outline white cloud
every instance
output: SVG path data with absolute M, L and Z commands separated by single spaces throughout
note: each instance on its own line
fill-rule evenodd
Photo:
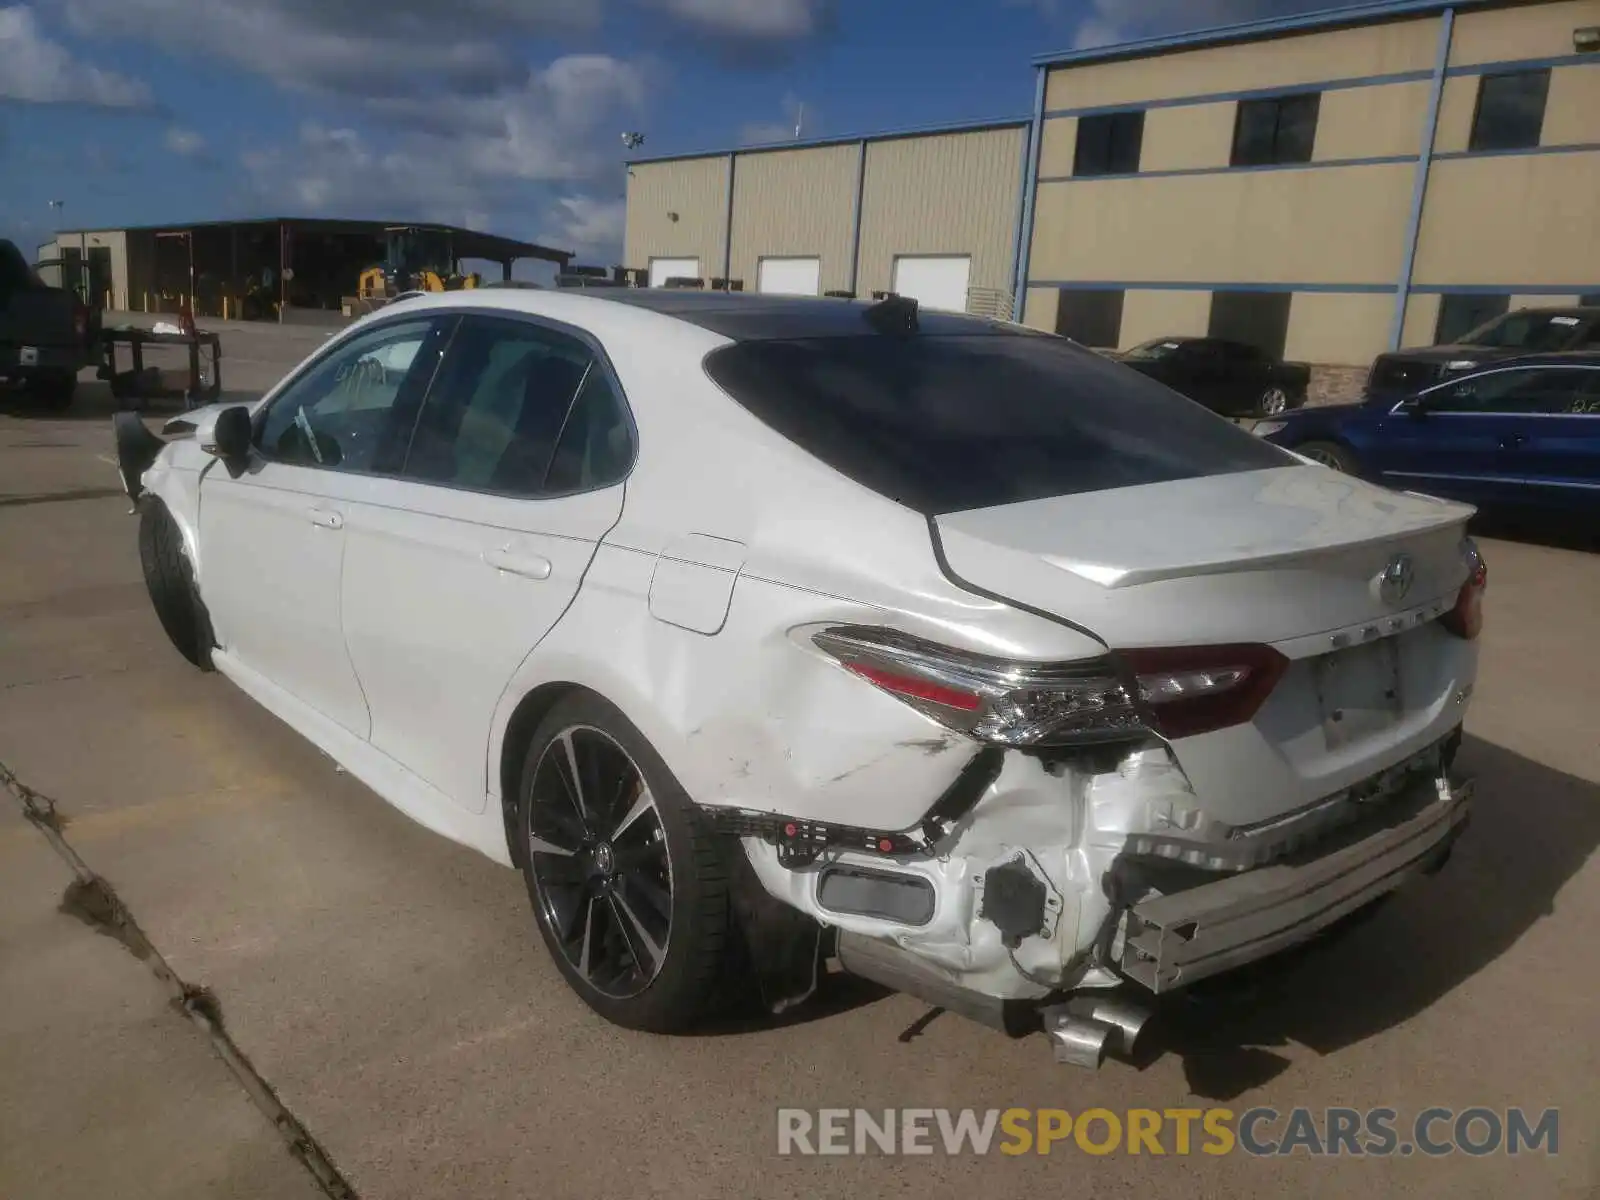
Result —
M 76 104 L 108 109 L 142 109 L 152 106 L 151 92 L 144 83 L 78 60 L 62 45 L 45 36 L 31 7 L 24 4 L 0 8 L 0 99 L 37 104 Z
M 791 141 L 796 138 L 796 128 L 800 128 L 802 137 L 818 128 L 817 113 L 813 107 L 808 117 L 802 101 L 792 93 L 786 93 L 780 103 L 780 109 L 784 115 L 783 120 L 753 121 L 742 126 L 740 136 L 741 144 L 749 146 L 778 142 Z
M 164 141 L 166 148 L 171 152 L 181 157 L 195 157 L 203 154 L 206 150 L 206 142 L 202 135 L 192 130 L 174 126 L 167 130 Z
M 370 0 L 58 0 L 75 28 L 86 34 L 147 40 L 166 49 L 234 63 L 284 86 L 360 96 L 482 93 L 515 81 L 521 71 L 507 43 L 517 37 L 572 33 L 594 28 L 602 11 L 597 0 L 389 0 Z
M 731 38 L 772 41 L 801 39 L 817 34 L 831 17 L 831 0 L 656 0 L 660 7 L 691 26 L 712 35 Z
M 545 225 L 534 240 L 556 248 L 575 251 L 581 259 L 598 259 L 604 266 L 620 260 L 625 224 L 626 204 L 623 198 L 601 198 L 590 195 L 579 194 L 558 197 L 547 216 Z

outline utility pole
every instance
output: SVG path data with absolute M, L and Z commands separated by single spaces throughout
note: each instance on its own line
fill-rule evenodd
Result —
M 802 134 L 804 106 L 803 102 L 798 105 L 797 109 L 795 131 L 794 137 L 796 141 L 800 140 Z

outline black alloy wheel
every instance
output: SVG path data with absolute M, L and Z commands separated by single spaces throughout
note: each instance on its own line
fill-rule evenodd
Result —
M 540 913 L 565 963 L 602 996 L 625 1001 L 644 992 L 660 973 L 673 936 L 673 877 L 665 826 L 645 777 L 630 755 L 605 730 L 576 724 L 561 730 L 544 748 L 533 769 L 527 808 L 529 858 Z

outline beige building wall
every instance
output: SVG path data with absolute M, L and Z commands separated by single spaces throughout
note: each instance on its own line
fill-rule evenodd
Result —
M 1028 288 L 1025 293 L 1022 322 L 1032 328 L 1054 331 L 1059 310 L 1060 290 L 1055 288 Z
M 1431 81 L 1329 90 L 1321 95 L 1313 157 L 1314 162 L 1377 157 L 1413 156 L 1420 154 Z
M 820 291 L 849 288 L 854 212 L 861 147 L 857 143 L 738 154 L 734 175 L 731 278 L 743 279 L 746 291 L 757 289 L 759 259 L 773 256 L 802 256 L 820 258 Z M 708 275 L 720 275 L 720 267 Z
M 93 232 L 63 232 L 50 242 L 41 244 L 34 249 L 39 261 L 60 255 L 67 250 L 79 252 L 89 248 L 102 247 L 109 249 L 111 278 L 108 282 L 111 293 L 111 308 L 121 310 L 129 309 L 130 282 L 127 232 L 120 230 Z
M 1211 295 L 1210 291 L 1165 290 L 1134 290 L 1125 292 L 1119 348 L 1126 349 L 1156 338 L 1181 335 L 1204 336 L 1208 330 Z
M 1457 13 L 1449 64 L 1454 67 L 1569 54 L 1573 53 L 1572 32 L 1576 27 L 1600 24 L 1600 7 L 1595 0 L 1567 0 L 1563 2 L 1511 7 L 1479 12 L 1468 10 Z
M 1548 146 L 1600 143 L 1600 54 L 1596 54 L 1594 65 L 1557 67 L 1552 70 L 1545 122 L 1541 131 L 1541 145 Z M 1600 0 L 1596 0 L 1593 9 L 1593 22 L 1600 26 Z
M 1235 121 L 1236 105 L 1233 101 L 1150 109 L 1146 112 L 1140 166 L 1141 172 L 1197 169 L 1227 166 L 1230 157 Z
M 1519 284 L 1572 285 L 1575 290 L 1592 288 L 1600 279 L 1600 151 L 1553 154 L 1500 155 L 1444 160 L 1433 164 L 1420 234 L 1414 279 L 1417 285 L 1502 284 L 1512 291 Z
M 1287 359 L 1318 364 L 1358 364 L 1367 362 L 1386 345 L 1394 312 L 1395 300 L 1391 294 L 1355 294 L 1299 292 L 1293 296 L 1285 353 Z
M 1383 283 L 1394 279 L 1404 241 L 1414 174 L 1410 164 L 1373 165 L 1305 170 L 1245 171 L 1151 179 L 1126 178 L 1041 184 L 1036 201 L 1029 279 L 1124 282 L 1150 281 Z
M 1062 117 L 1043 121 L 1042 128 L 1038 173 L 1041 178 L 1070 176 L 1073 171 L 1078 124 L 1078 117 Z
M 969 287 L 1010 291 L 1021 170 L 1027 128 L 1013 127 L 868 142 L 861 217 L 858 295 L 890 288 L 895 255 L 970 254 Z
M 1412 293 L 1408 299 L 1401 341 L 1403 347 L 1427 346 L 1433 343 L 1441 306 L 1441 297 L 1437 294 L 1425 294 Z
M 1154 100 L 1283 87 L 1358 77 L 1432 70 L 1437 52 L 1437 18 L 1390 23 L 1166 54 L 1149 58 L 1050 70 L 1046 91 L 1046 111 L 1110 105 L 1136 105 Z
M 728 199 L 729 155 L 635 164 L 628 171 L 624 258 L 627 265 L 645 269 L 655 257 L 694 257 L 700 260 L 702 274 L 708 278 L 722 275 Z

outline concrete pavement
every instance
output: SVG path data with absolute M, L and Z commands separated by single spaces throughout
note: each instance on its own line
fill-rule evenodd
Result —
M 599 1022 L 566 990 L 537 940 L 519 877 L 412 825 L 217 676 L 196 674 L 167 646 L 144 597 L 126 500 L 47 498 L 114 486 L 107 416 L 87 384 L 85 414 L 0 417 L 0 481 L 27 476 L 26 503 L 0 507 L 0 759 L 60 805 L 68 843 L 113 886 L 175 973 L 217 996 L 229 1034 L 365 1200 L 383 1197 L 810 1196 L 1230 1195 L 1591 1196 L 1600 1177 L 1596 923 L 1600 921 L 1600 744 L 1592 717 L 1600 654 L 1593 637 L 1600 557 L 1494 541 L 1483 669 L 1462 764 L 1480 776 L 1478 814 L 1444 874 L 1406 891 L 1370 922 L 1233 1009 L 1167 1011 L 1143 1060 L 1088 1073 L 1055 1066 L 1038 1038 L 1017 1042 L 944 1015 L 912 1034 L 924 1008 L 834 980 L 819 1003 L 784 1021 L 753 1021 L 671 1040 L 627 1033 Z M 1090 1156 L 1066 1145 L 1047 1156 L 782 1158 L 775 1154 L 777 1107 L 1165 1108 L 1391 1106 L 1408 1118 L 1428 1106 L 1562 1108 L 1558 1156 L 1361 1159 Z M 68 879 L 44 856 L 27 872 L 0 859 L 0 895 L 30 932 L 6 944 L 4 970 L 80 942 L 126 972 L 58 1005 L 52 991 L 0 979 L 22 1036 L 0 1040 L 0 1195 L 14 1196 L 99 1147 L 94 1134 L 126 1141 L 164 1102 L 184 1111 L 183 1056 L 213 1051 L 174 1015 L 172 1041 L 153 1043 L 140 1076 L 99 1066 L 149 976 L 123 949 L 52 912 Z M 217 1162 L 246 1153 L 219 1100 L 207 1121 L 182 1121 Z M 194 1149 L 183 1195 L 249 1195 L 237 1176 L 201 1168 Z M 161 1195 L 163 1159 L 125 1164 L 123 1195 Z M 6 855 L 38 854 L 38 832 L 13 820 L 0 829 Z M 30 1030 L 46 1031 L 68 1061 L 42 1069 Z M 269 1132 L 265 1160 L 295 1165 Z M 148 1086 L 170 1059 L 169 1087 Z

